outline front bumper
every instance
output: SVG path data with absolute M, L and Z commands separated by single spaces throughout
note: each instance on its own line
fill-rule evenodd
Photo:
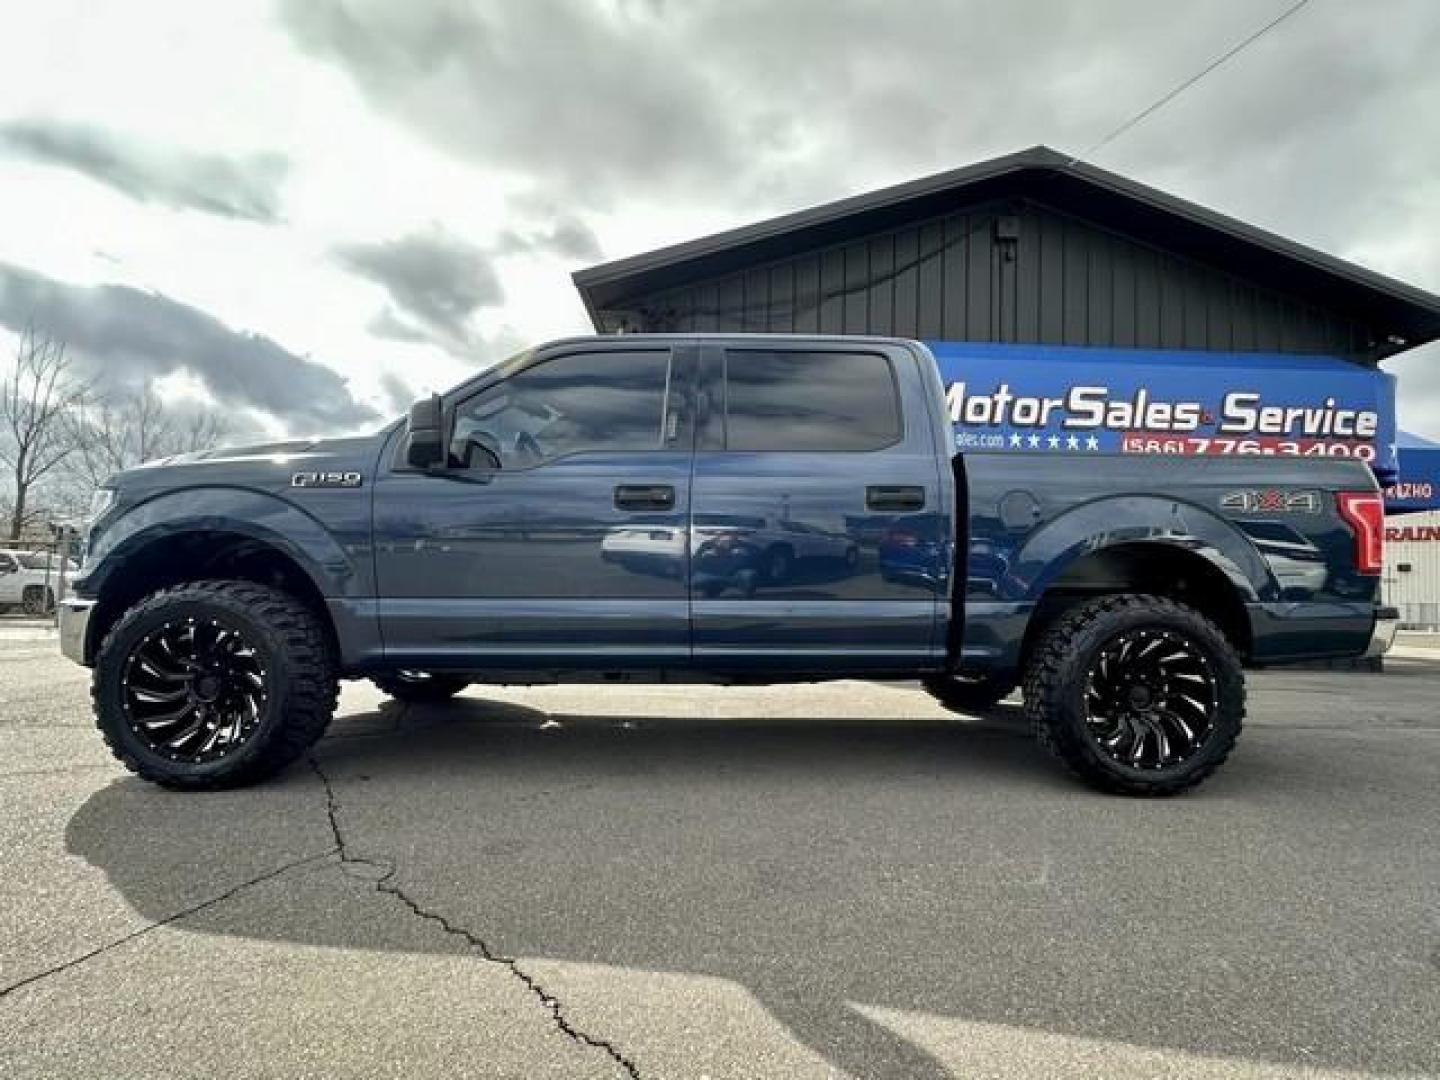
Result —
M 79 664 L 88 665 L 86 650 L 89 622 L 96 601 L 71 596 L 60 600 L 58 607 L 58 621 L 60 648 L 63 655 Z
M 1383 606 L 1376 609 L 1374 623 L 1369 644 L 1364 657 L 1382 657 L 1392 646 L 1400 624 L 1399 610 L 1392 606 Z

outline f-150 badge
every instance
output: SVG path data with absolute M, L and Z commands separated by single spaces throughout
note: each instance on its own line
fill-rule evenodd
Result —
M 292 473 L 291 486 L 299 488 L 357 488 L 363 485 L 363 475 L 357 471 L 305 471 Z

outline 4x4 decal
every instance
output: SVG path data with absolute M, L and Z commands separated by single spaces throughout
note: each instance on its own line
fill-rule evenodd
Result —
M 1320 513 L 1322 503 L 1320 492 L 1313 490 L 1302 490 L 1290 491 L 1271 489 L 1267 490 L 1240 490 L 1227 493 L 1220 500 L 1221 509 L 1234 512 L 1303 513 Z

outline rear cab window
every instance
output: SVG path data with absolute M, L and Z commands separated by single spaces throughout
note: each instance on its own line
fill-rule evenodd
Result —
M 899 442 L 904 430 L 897 382 L 889 358 L 877 352 L 761 349 L 726 349 L 723 385 L 711 418 L 719 422 L 715 441 L 731 452 L 864 452 L 884 449 Z

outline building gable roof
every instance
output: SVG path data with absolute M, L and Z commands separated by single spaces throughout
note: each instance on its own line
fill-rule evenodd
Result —
M 597 328 L 602 328 L 601 311 L 623 307 L 627 299 L 719 276 L 785 256 L 796 250 L 824 247 L 968 205 L 1000 200 L 1032 200 L 1375 326 L 1384 336 L 1377 353 L 1390 353 L 1440 337 L 1440 297 L 1420 289 L 1045 147 L 1037 147 L 578 271 L 572 277 Z

